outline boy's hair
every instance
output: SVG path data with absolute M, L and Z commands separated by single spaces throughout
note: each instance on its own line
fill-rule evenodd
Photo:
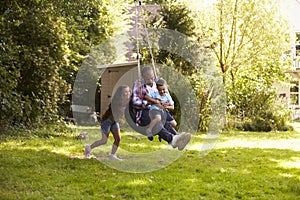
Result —
M 156 85 L 159 86 L 167 85 L 167 83 L 164 79 L 160 78 L 156 81 Z

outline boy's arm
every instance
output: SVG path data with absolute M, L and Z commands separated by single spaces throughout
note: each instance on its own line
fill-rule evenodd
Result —
M 174 110 L 174 105 L 170 105 L 169 103 L 165 103 L 164 106 L 165 109 Z
M 168 101 L 163 105 L 165 109 L 175 110 L 174 109 L 174 102 L 172 98 L 168 93 L 167 95 Z
M 148 102 L 148 104 L 161 104 L 161 102 L 157 99 L 155 99 L 150 96 L 146 94 L 145 97 L 145 98 Z

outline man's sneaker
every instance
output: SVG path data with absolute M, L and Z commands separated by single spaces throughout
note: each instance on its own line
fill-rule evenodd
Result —
M 171 142 L 171 146 L 174 148 L 177 148 L 178 146 L 179 141 L 180 143 L 180 139 L 181 135 L 177 135 L 173 136 L 173 138 Z
M 115 160 L 122 161 L 124 160 L 118 157 L 114 154 L 110 154 L 109 157 L 110 159 Z
M 153 137 L 152 132 L 148 129 L 146 129 L 146 133 L 149 140 L 152 141 L 153 141 Z
M 90 153 L 92 149 L 91 149 L 90 145 L 86 145 L 88 146 L 85 146 L 85 150 L 84 154 L 86 158 L 90 158 Z
M 191 138 L 191 135 L 188 133 L 184 133 L 184 132 L 180 135 L 182 135 L 181 139 L 178 145 L 178 149 L 181 151 L 184 149 L 189 142 Z

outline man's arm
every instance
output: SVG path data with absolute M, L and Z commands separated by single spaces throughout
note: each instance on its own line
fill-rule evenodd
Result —
M 160 106 L 161 102 L 159 99 L 158 99 L 150 97 L 152 96 L 146 95 L 145 94 L 145 98 L 148 102 L 148 104 L 159 104 Z

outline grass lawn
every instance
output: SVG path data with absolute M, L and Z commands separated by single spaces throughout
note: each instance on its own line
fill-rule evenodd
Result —
M 167 147 L 165 142 L 160 143 L 156 140 L 151 142 L 144 137 L 135 133 L 123 132 L 119 155 L 125 159 L 121 162 L 105 159 L 111 148 L 111 144 L 107 144 L 94 152 L 95 156 L 99 159 L 83 159 L 83 144 L 92 142 L 99 134 L 99 127 L 80 128 L 71 132 L 48 127 L 38 132 L 21 133 L 22 136 L 0 136 L 0 199 L 137 199 L 223 199 L 266 199 L 291 200 L 300 199 L 300 135 L 297 131 L 261 133 L 253 132 L 225 132 L 220 135 L 213 149 L 206 151 L 202 150 L 203 144 L 211 142 L 204 140 L 203 134 L 193 135 L 192 140 L 187 149 L 182 152 Z M 90 140 L 83 142 L 74 138 L 81 131 L 89 132 Z M 136 172 L 142 167 L 151 172 L 139 173 L 125 172 L 132 170 Z M 135 159 L 135 154 L 146 155 L 143 160 L 139 158 Z M 151 157 L 154 152 L 158 152 L 156 156 Z M 146 168 L 150 164 L 153 168 Z

